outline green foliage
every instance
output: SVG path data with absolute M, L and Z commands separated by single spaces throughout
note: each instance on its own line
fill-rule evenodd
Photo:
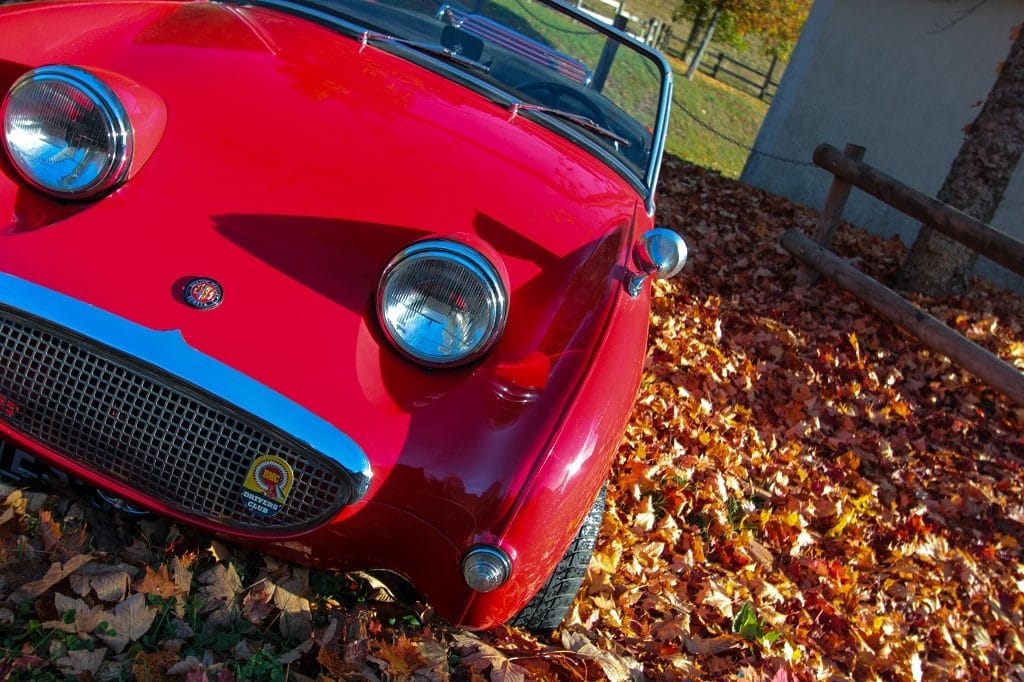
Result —
M 759 36 L 767 54 L 785 59 L 792 49 L 807 18 L 811 4 L 811 0 L 681 0 L 673 13 L 674 21 L 685 20 L 700 23 L 704 29 L 717 8 L 720 12 L 714 34 L 716 41 L 738 49 L 744 49 L 746 36 Z
M 283 682 L 286 678 L 283 667 L 277 658 L 266 653 L 262 648 L 243 662 L 233 662 L 233 669 L 237 680 L 254 680 L 270 682 Z
M 697 25 L 697 41 L 699 41 L 713 13 L 715 4 L 712 0 L 683 0 L 673 13 L 673 21 L 686 20 Z M 735 14 L 723 11 L 720 15 L 715 28 L 714 38 L 719 43 L 739 50 L 746 49 L 745 34 L 739 30 L 739 25 Z
M 745 602 L 742 608 L 735 615 L 732 622 L 732 632 L 751 642 L 759 642 L 768 647 L 782 635 L 779 631 L 765 631 L 765 623 L 759 616 L 750 602 Z
M 739 527 L 742 523 L 745 516 L 742 501 L 734 497 L 729 497 L 726 501 L 727 515 L 730 523 L 734 526 Z
M 676 72 L 674 98 L 678 105 L 672 108 L 666 151 L 693 163 L 716 171 L 727 177 L 739 177 L 748 156 L 748 147 L 752 146 L 768 108 L 767 104 L 735 89 L 700 74 L 691 82 L 682 76 L 683 68 L 676 60 L 670 59 Z M 680 105 L 706 125 L 700 125 L 682 111 Z

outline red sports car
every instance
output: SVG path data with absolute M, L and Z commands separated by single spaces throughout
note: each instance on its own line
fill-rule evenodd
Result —
M 484 629 L 510 620 L 533 629 L 558 626 L 579 587 L 603 512 L 603 486 L 635 397 L 645 351 L 651 277 L 671 276 L 685 262 L 685 246 L 673 232 L 653 227 L 654 196 L 671 98 L 671 70 L 655 50 L 560 0 L 373 1 L 369 0 L 49 0 L 0 5 L 0 431 L 6 468 L 28 471 L 45 462 L 130 507 L 149 510 L 307 565 L 330 569 L 381 568 L 403 575 L 450 622 Z

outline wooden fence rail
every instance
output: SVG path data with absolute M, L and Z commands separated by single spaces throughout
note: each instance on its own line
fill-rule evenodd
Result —
M 817 147 L 813 156 L 815 164 L 906 214 L 928 225 L 1012 271 L 1024 275 L 1024 244 L 972 217 L 918 191 L 861 161 L 848 157 L 831 145 L 824 144 Z
M 815 241 L 794 230 L 787 231 L 781 239 L 782 246 L 804 263 L 869 305 L 885 318 L 912 334 L 932 349 L 943 354 L 1019 405 L 1024 406 L 1024 377 L 1023 373 L 907 301 L 901 296 L 852 266 L 828 250 L 835 228 L 839 223 L 850 185 L 856 186 L 903 212 L 925 223 L 1016 272 L 1024 272 L 1024 245 L 961 212 L 915 190 L 859 160 L 865 149 L 847 144 L 846 155 L 830 145 L 820 145 L 814 153 L 814 162 L 834 174 L 834 179 L 822 218 L 816 230 Z
M 774 59 L 767 73 L 721 51 L 720 51 L 716 54 L 709 54 L 701 62 L 700 69 L 702 73 L 733 85 L 737 90 L 769 102 L 774 96 L 779 84 L 775 74 L 778 69 L 778 60 Z M 685 61 L 687 56 L 685 52 L 686 42 L 684 38 L 670 31 L 657 46 L 667 54 Z M 718 77 L 720 73 L 736 79 L 737 84 Z M 749 73 L 739 73 L 729 68 L 730 64 L 735 65 Z
M 713 67 L 707 62 L 709 75 L 717 80 L 721 80 L 718 74 L 723 73 L 755 88 L 758 92 L 759 99 L 770 99 L 769 89 L 773 87 L 777 89 L 778 83 L 774 81 L 774 73 L 778 63 L 778 59 L 774 57 L 771 66 L 767 72 L 762 71 L 719 51 Z M 748 73 L 742 73 L 731 69 L 729 65 L 736 65 Z M 753 80 L 748 77 L 749 74 L 760 78 Z
M 625 1 L 619 0 L 574 0 L 575 6 L 597 19 L 626 31 L 641 41 L 657 49 L 661 49 L 672 37 L 672 25 L 655 18 L 645 19 L 639 16 L 625 11 Z M 607 15 L 610 10 L 611 16 Z
M 902 297 L 796 230 L 788 230 L 781 239 L 782 246 L 802 261 L 869 305 L 886 319 L 911 333 L 932 349 L 942 353 L 990 386 L 1024 407 L 1024 374 L 985 349 L 971 341 Z

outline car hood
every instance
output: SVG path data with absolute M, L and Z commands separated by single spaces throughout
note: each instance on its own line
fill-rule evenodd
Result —
M 156 94 L 166 107 L 166 125 L 152 153 L 127 183 L 105 198 L 82 204 L 59 204 L 21 185 L 6 159 L 0 160 L 0 269 L 66 294 L 155 330 L 179 330 L 188 344 L 300 403 L 346 432 L 368 453 L 376 476 L 369 496 L 403 507 L 400 485 L 390 499 L 384 489 L 389 478 L 430 489 L 468 529 L 479 523 L 478 504 L 524 482 L 531 465 L 520 453 L 540 453 L 600 334 L 621 281 L 640 199 L 626 182 L 586 152 L 548 130 L 422 67 L 319 26 L 272 10 L 210 3 L 35 3 L 5 10 L 0 75 L 4 88 L 26 69 L 49 63 L 70 63 L 115 73 Z M 372 304 L 380 273 L 390 257 L 414 239 L 457 232 L 485 240 L 500 256 L 510 280 L 510 313 L 505 335 L 486 360 L 466 369 L 430 373 L 397 356 L 377 330 Z M 181 301 L 181 285 L 192 277 L 211 277 L 223 284 L 224 304 L 209 312 L 191 309 Z

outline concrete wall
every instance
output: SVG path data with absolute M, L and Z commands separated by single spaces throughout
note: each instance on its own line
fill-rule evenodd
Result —
M 756 151 L 807 162 L 816 146 L 825 141 L 841 149 L 847 141 L 867 147 L 866 162 L 934 197 L 963 141 L 962 129 L 975 118 L 996 79 L 998 66 L 1010 50 L 1010 28 L 1024 21 L 1024 4 L 1017 0 L 989 0 L 967 15 L 978 0 L 817 0 L 757 139 Z M 748 158 L 741 180 L 816 208 L 822 207 L 832 176 L 821 169 L 803 167 L 753 154 Z M 848 220 L 884 236 L 898 235 L 909 244 L 917 233 L 917 223 L 855 189 L 844 213 Z M 1024 173 L 1019 166 L 991 225 L 1024 241 Z M 988 261 L 979 261 L 977 274 L 1024 292 L 1024 279 Z

